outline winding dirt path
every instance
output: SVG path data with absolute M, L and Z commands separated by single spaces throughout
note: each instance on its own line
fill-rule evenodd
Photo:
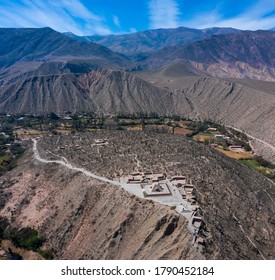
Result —
M 33 150 L 36 161 L 37 160 L 43 163 L 56 163 L 64 166 L 71 170 L 78 171 L 82 173 L 88 177 L 96 179 L 103 182 L 108 183 L 119 186 L 123 186 L 119 182 L 108 179 L 108 178 L 96 175 L 87 170 L 83 168 L 79 168 L 74 166 L 67 161 L 57 160 L 47 160 L 40 157 L 37 147 L 37 141 L 36 139 L 32 139 L 33 143 Z
M 271 149 L 275 152 L 275 147 L 269 143 L 262 140 L 258 138 L 246 133 L 247 132 L 244 132 L 248 137 L 252 139 L 261 143 Z M 231 128 L 237 131 L 242 132 L 243 132 L 243 131 L 239 129 L 232 126 L 227 126 L 225 127 Z

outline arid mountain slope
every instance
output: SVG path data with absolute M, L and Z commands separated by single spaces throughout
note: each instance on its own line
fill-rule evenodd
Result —
M 117 54 L 106 48 L 93 43 L 78 42 L 48 28 L 40 29 L 0 29 L 0 39 L 3 38 L 0 48 L 0 113 L 26 113 L 43 114 L 53 112 L 63 115 L 65 111 L 77 112 L 90 111 L 112 114 L 122 112 L 155 112 L 161 115 L 181 114 L 199 118 L 210 118 L 244 130 L 250 134 L 274 145 L 274 87 L 270 84 L 242 81 L 205 78 L 204 74 L 225 77 L 245 77 L 269 80 L 274 79 L 274 49 L 275 31 L 247 31 L 215 36 L 183 46 L 169 47 L 156 52 L 145 60 L 138 62 L 148 67 L 157 67 L 154 75 L 145 71 L 142 79 L 136 76 L 137 71 L 125 72 L 121 69 L 139 69 L 133 65 L 122 55 Z M 191 32 L 190 38 L 199 31 L 181 29 L 150 31 L 148 37 L 152 38 L 160 33 L 159 46 L 166 40 L 169 44 L 173 42 L 173 32 Z M 211 36 L 212 32 L 229 33 L 233 30 L 210 30 L 202 32 Z M 158 66 L 164 64 L 163 69 Z
M 176 59 L 183 59 L 195 69 L 217 77 L 247 78 L 270 81 L 275 81 L 275 53 L 274 49 L 275 43 L 275 31 L 244 31 L 236 33 L 224 35 L 212 36 L 206 39 L 186 45 L 165 48 L 153 53 L 141 63 L 142 67 L 147 67 L 152 68 L 169 63 Z
M 66 60 L 71 60 L 74 58 L 83 58 L 87 59 L 92 58 L 100 58 L 103 60 L 109 60 L 109 63 L 115 62 L 118 63 L 123 63 L 125 58 L 121 55 L 115 53 L 103 46 L 94 43 L 80 42 L 71 39 L 64 35 L 49 28 L 22 28 L 18 29 L 10 28 L 0 28 L 0 68 L 11 66 L 13 64 L 21 62 L 40 61 L 48 61 L 57 59 Z
M 37 29 L 33 28 L 24 28 L 20 29 L 8 28 L 0 28 L 0 86 L 7 83 L 7 81 L 23 76 L 30 72 L 35 72 L 44 62 L 54 62 L 65 63 L 76 60 L 81 63 L 104 66 L 110 68 L 116 68 L 125 67 L 129 65 L 128 59 L 124 56 L 113 52 L 107 48 L 91 42 L 81 42 L 73 40 L 62 34 L 55 31 L 50 28 L 41 28 Z
M 274 259 L 275 250 L 274 245 L 274 185 L 262 175 L 217 152 L 213 148 L 190 141 L 183 136 L 121 131 L 100 131 L 92 133 L 51 137 L 39 140 L 38 147 L 42 157 L 50 159 L 64 157 L 75 166 L 82 167 L 98 175 L 110 177 L 116 172 L 126 174 L 139 168 L 161 172 L 165 172 L 169 175 L 180 174 L 187 175 L 195 185 L 198 201 L 204 212 L 205 227 L 200 234 L 204 235 L 206 244 L 203 257 L 210 259 Z M 186 259 L 202 258 L 194 250 L 190 242 L 191 234 L 187 231 L 185 219 L 168 207 L 135 198 L 117 187 L 110 185 L 105 185 L 56 164 L 43 164 L 33 159 L 30 148 L 17 167 L 1 179 L 1 196 L 6 198 L 0 215 L 7 217 L 18 227 L 33 226 L 47 238 L 46 246 L 54 250 L 56 258 L 63 259 Z M 98 138 L 107 138 L 110 144 L 101 148 L 90 145 Z M 81 150 L 76 150 L 75 145 L 80 145 Z M 58 149 L 61 144 L 66 149 Z
M 114 186 L 101 183 L 74 172 L 69 171 L 57 165 L 44 165 L 31 159 L 31 151 L 20 162 L 18 167 L 1 180 L 1 191 L 12 193 L 4 208 L 0 210 L 0 215 L 8 217 L 14 226 L 23 227 L 29 226 L 38 229 L 41 235 L 45 236 L 47 240 L 45 247 L 53 250 L 56 259 L 195 259 L 200 257 L 190 245 L 191 235 L 186 227 L 186 221 L 183 217 L 166 207 L 147 201 L 143 201 Z M 176 225 L 172 232 L 167 228 L 172 228 Z
M 113 114 L 123 112 L 155 112 L 161 115 L 177 114 L 194 118 L 209 119 L 242 129 L 254 136 L 274 145 L 275 96 L 272 92 L 272 88 L 270 83 L 265 84 L 269 90 L 258 90 L 262 87 L 237 82 L 209 77 L 198 77 L 194 72 L 179 61 L 156 71 L 141 73 L 142 78 L 127 72 L 121 71 L 104 69 L 87 63 L 45 63 L 35 71 L 28 73 L 10 81 L 0 88 L 0 111 L 6 113 L 28 113 L 43 114 L 53 112 L 63 114 L 67 111 L 75 112 L 90 111 L 107 114 Z
M 53 112 L 64 114 L 65 111 L 77 112 L 88 111 L 92 111 L 105 113 L 132 112 L 156 112 L 160 114 L 172 114 L 173 112 L 171 97 L 166 91 L 148 83 L 140 78 L 125 72 L 95 67 L 85 66 L 87 73 L 83 72 L 83 68 L 78 64 L 71 64 L 69 67 L 65 66 L 60 71 L 61 65 L 52 63 L 51 65 L 43 65 L 43 69 L 39 69 L 31 76 L 31 72 L 11 81 L 7 85 L 0 87 L 0 111 L 3 113 L 28 113 L 43 114 Z M 73 74 L 71 71 L 78 72 Z M 49 74 L 52 72 L 57 74 Z
M 241 85 L 211 78 L 200 78 L 191 88 L 187 88 L 184 90 L 184 94 L 178 92 L 175 105 L 187 101 L 190 106 L 190 116 L 210 119 L 245 130 L 245 131 L 274 145 L 275 145 L 275 129 L 274 125 L 275 113 L 275 96 L 264 92 L 250 89 Z M 182 113 L 180 106 L 174 110 Z
M 75 35 L 71 33 L 66 33 L 67 36 L 73 39 L 81 41 L 88 41 L 97 43 L 107 47 L 116 52 L 122 53 L 126 55 L 131 56 L 137 55 L 141 53 L 147 53 L 155 51 L 166 47 L 182 45 L 207 38 L 213 35 L 234 33 L 240 31 L 232 28 L 219 28 L 197 29 L 182 27 L 178 28 L 170 29 L 159 29 L 136 32 L 129 34 L 117 35 L 97 36 L 99 35 L 92 36 L 88 36 L 80 37 Z
M 240 83 L 238 80 L 227 80 L 210 77 L 203 77 L 197 76 L 188 69 L 184 63 L 178 61 L 158 70 L 143 73 L 139 74 L 145 79 L 163 88 L 172 93 L 174 105 L 174 110 L 179 114 L 186 115 L 192 118 L 211 119 L 240 129 L 275 146 L 275 129 L 274 125 L 275 119 L 275 96 L 272 92 L 274 83 L 269 83 L 261 81 L 259 84 L 255 81 L 249 82 L 249 80 Z M 273 162 L 275 158 L 275 156 L 272 152 Z M 183 75 L 177 75 L 177 73 L 183 73 Z

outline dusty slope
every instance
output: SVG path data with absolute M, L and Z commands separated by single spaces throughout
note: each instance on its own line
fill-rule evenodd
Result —
M 122 63 L 125 61 L 125 57 L 115 53 L 103 46 L 94 43 L 80 42 L 71 39 L 64 35 L 49 28 L 0 28 L 0 68 L 5 68 L 10 66 L 15 63 L 37 61 L 43 62 L 45 61 L 49 61 L 60 58 L 60 61 L 67 60 L 71 60 L 74 58 L 83 58 L 87 59 L 92 58 L 100 58 L 104 60 L 108 60 L 111 65 L 112 62 L 117 63 Z
M 192 118 L 209 118 L 216 121 L 242 129 L 253 136 L 261 139 L 275 146 L 275 96 L 273 91 L 274 83 L 251 81 L 243 81 L 241 85 L 238 80 L 226 80 L 209 77 L 200 77 L 190 71 L 182 61 L 177 61 L 157 71 L 150 71 L 140 75 L 144 78 L 160 87 L 164 88 L 168 91 L 173 92 L 173 96 L 175 112 L 179 114 L 187 115 Z M 273 154 L 273 160 L 275 159 L 275 155 Z
M 166 65 L 176 59 L 183 59 L 195 69 L 210 75 L 217 77 L 245 78 L 269 81 L 275 81 L 275 55 L 274 51 L 275 39 L 275 31 L 262 31 L 244 31 L 236 33 L 223 35 L 213 36 L 212 37 L 185 45 L 164 48 L 151 54 L 145 59 L 140 61 L 141 66 L 150 69 Z
M 106 69 L 92 64 L 77 61 L 69 63 L 45 63 L 36 70 L 10 81 L 0 88 L 0 111 L 4 113 L 28 113 L 43 114 L 53 112 L 62 114 L 66 111 L 77 112 L 88 111 L 101 112 L 105 114 L 113 114 L 123 112 L 155 112 L 161 115 L 179 114 L 193 118 L 209 118 L 243 130 L 255 137 L 263 140 L 275 146 L 275 129 L 274 125 L 275 119 L 275 96 L 273 90 L 273 83 L 250 81 L 226 80 L 209 77 L 201 77 L 192 72 L 191 68 L 181 61 L 177 60 L 171 64 L 157 71 L 141 73 L 141 78 L 136 75 L 122 71 Z M 267 152 L 270 160 L 275 159 L 274 153 Z
M 198 258 L 197 253 L 190 246 L 190 234 L 186 228 L 186 220 L 166 207 L 137 199 L 122 190 L 110 185 L 105 185 L 56 165 L 44 165 L 28 158 L 32 155 L 28 153 L 22 159 L 19 167 L 1 179 L 1 189 L 12 193 L 12 197 L 6 203 L 5 207 L 0 210 L 0 215 L 9 217 L 13 225 L 21 227 L 31 226 L 39 230 L 39 232 L 47 237 L 46 247 L 53 249 L 56 258 L 61 259 L 191 259 Z M 171 233 L 169 228 L 173 228 Z
M 158 88 L 137 77 L 126 72 L 100 68 L 94 66 L 83 73 L 83 69 L 76 63 L 73 69 L 68 70 L 67 68 L 59 72 L 54 63 L 48 69 L 46 64 L 43 69 L 36 71 L 33 76 L 26 75 L 9 82 L 10 84 L 0 87 L 0 110 L 1 112 L 45 114 L 53 111 L 62 114 L 66 111 L 76 112 L 91 111 L 107 113 L 124 112 L 156 112 L 160 114 L 173 114 L 172 104 L 170 95 L 164 90 Z M 48 74 L 52 69 L 55 74 Z
M 47 64 L 47 62 L 58 62 L 62 64 L 72 61 L 79 60 L 83 65 L 83 63 L 95 64 L 111 68 L 126 67 L 129 63 L 127 58 L 120 54 L 115 53 L 103 46 L 90 42 L 79 42 L 71 39 L 64 35 L 49 28 L 0 28 L 0 86 L 15 78 L 22 76 L 30 75 L 30 72 L 34 72 L 38 70 L 41 65 L 45 68 L 42 64 Z M 47 74 L 54 74 L 54 70 L 53 72 Z
M 166 207 L 146 201 L 142 201 L 111 185 L 105 185 L 59 166 L 55 164 L 42 164 L 32 159 L 29 150 L 16 168 L 1 179 L 1 197 L 5 197 L 4 205 L 0 211 L 0 215 L 8 217 L 13 224 L 20 227 L 33 226 L 47 237 L 46 247 L 52 248 L 59 259 L 173 259 L 193 259 L 199 257 L 190 246 L 190 235 L 186 228 L 186 220 Z M 49 138 L 39 142 L 39 149 L 44 157 L 54 157 L 47 151 L 64 156 L 75 165 L 84 167 L 103 176 L 113 174 L 114 170 L 127 173 L 138 166 L 132 154 L 138 153 L 141 167 L 171 174 L 185 174 L 192 179 L 196 187 L 198 200 L 205 213 L 206 230 L 202 232 L 206 239 L 205 257 L 209 259 L 275 259 L 274 237 L 274 186 L 265 177 L 203 145 L 191 142 L 183 137 L 163 134 L 152 134 L 102 131 L 96 133 L 76 135 L 74 138 L 62 136 Z M 108 137 L 111 144 L 97 152 L 90 146 L 94 139 Z M 72 147 L 65 150 L 58 150 L 58 145 L 67 145 Z M 77 152 L 74 148 L 76 144 L 81 145 L 82 150 Z M 130 148 L 132 153 L 127 152 Z
M 78 134 L 73 137 L 64 136 L 47 138 L 37 144 L 43 158 L 56 158 L 60 160 L 60 156 L 66 157 L 68 161 L 77 166 L 82 167 L 98 175 L 105 176 L 111 178 L 119 174 L 128 174 L 139 169 L 157 172 L 164 172 L 169 175 L 185 175 L 192 180 L 197 189 L 195 194 L 198 198 L 199 204 L 204 211 L 205 215 L 206 230 L 201 232 L 206 238 L 205 256 L 209 259 L 264 259 L 275 259 L 274 233 L 275 185 L 262 175 L 217 152 L 212 148 L 189 140 L 182 136 L 161 134 L 119 131 L 99 131 L 94 133 Z M 106 147 L 91 146 L 95 139 L 107 138 L 109 143 Z M 76 145 L 80 145 L 82 149 L 75 152 Z M 66 149 L 58 149 L 59 145 Z

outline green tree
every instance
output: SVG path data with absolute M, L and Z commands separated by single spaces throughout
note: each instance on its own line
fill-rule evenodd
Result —
M 248 152 L 252 151 L 252 149 L 249 143 L 246 143 L 244 147 L 244 150 Z
M 51 112 L 50 115 L 50 119 L 53 120 L 57 120 L 60 118 L 53 112 Z

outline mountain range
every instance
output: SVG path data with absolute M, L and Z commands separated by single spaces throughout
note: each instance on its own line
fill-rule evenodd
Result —
M 172 29 L 162 29 L 148 30 L 129 34 L 98 36 L 100 35 L 88 36 L 77 36 L 72 33 L 63 33 L 67 36 L 73 39 L 80 41 L 92 42 L 100 44 L 107 47 L 116 52 L 122 53 L 128 56 L 136 55 L 140 53 L 147 53 L 155 51 L 167 47 L 183 45 L 189 43 L 211 37 L 213 35 L 227 34 L 239 32 L 239 30 L 231 28 L 210 28 L 201 30 L 197 29 L 182 27 Z
M 275 120 L 275 100 L 274 91 L 275 71 L 275 31 L 243 31 L 227 28 L 216 28 L 201 30 L 184 28 L 151 30 L 132 34 L 82 38 L 68 34 L 64 35 L 49 28 L 33 29 L 2 29 L 0 31 L 0 113 L 26 113 L 43 114 L 54 112 L 62 115 L 66 111 L 77 112 L 92 111 L 107 114 L 122 112 L 156 112 L 163 115 L 178 114 L 195 118 L 211 118 L 247 131 L 274 144 L 275 129 L 272 125 Z M 123 54 L 112 51 L 114 50 L 124 52 Z M 105 46 L 98 44 L 104 42 Z
M 7 218 L 15 228 L 29 227 L 38 231 L 45 240 L 42 249 L 51 252 L 56 259 L 202 259 L 274 259 L 274 182 L 262 174 L 219 152 L 210 145 L 201 144 L 181 135 L 140 131 L 98 129 L 91 132 L 54 135 L 37 140 L 20 142 L 26 150 L 13 169 L 0 176 L 0 202 L 1 217 Z M 70 33 L 62 34 L 49 28 L 0 29 L 0 114 L 29 114 L 42 115 L 55 113 L 62 117 L 67 116 L 68 112 L 81 114 L 85 112 L 113 115 L 120 113 L 156 113 L 162 116 L 178 115 L 193 120 L 209 120 L 246 133 L 254 152 L 275 163 L 275 31 L 243 31 L 230 28 L 213 28 L 200 30 L 181 27 L 176 29 L 162 29 L 137 32 L 132 34 L 82 37 Z M 176 211 L 168 196 L 166 206 L 146 199 L 141 199 L 125 190 L 123 176 L 141 170 L 166 174 L 169 179 L 176 175 L 185 175 L 193 186 L 192 199 L 193 213 L 188 215 L 204 219 L 198 229 L 203 245 L 201 249 L 190 242 L 197 232 L 188 232 L 188 221 Z M 20 148 L 20 143 L 5 144 L 4 151 Z M 12 250 L 7 246 L 7 252 Z

